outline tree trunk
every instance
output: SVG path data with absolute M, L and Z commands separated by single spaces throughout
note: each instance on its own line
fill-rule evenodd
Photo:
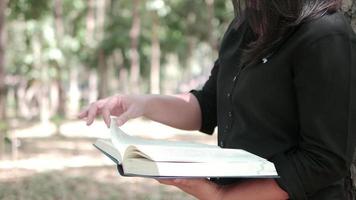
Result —
M 140 58 L 138 50 L 140 32 L 141 26 L 141 22 L 139 10 L 140 4 L 140 0 L 133 0 L 132 3 L 132 26 L 130 32 L 131 46 L 130 51 L 131 61 L 130 82 L 131 92 L 134 93 L 139 93 L 140 87 L 139 89 L 140 68 Z
M 108 68 L 107 64 L 105 60 L 106 58 L 105 53 L 103 49 L 99 49 L 98 52 L 98 65 L 97 63 L 98 69 L 97 68 L 99 79 L 98 89 L 99 99 L 102 98 L 106 97 L 108 94 Z M 96 11 L 97 11 L 96 17 L 97 15 L 96 28 L 96 40 L 99 42 L 103 40 L 105 32 L 105 21 L 106 7 L 107 5 L 106 0 L 97 0 L 97 7 Z
M 113 68 L 118 68 L 118 73 L 119 77 L 118 78 L 118 82 L 117 87 L 118 85 L 118 91 L 123 94 L 127 94 L 129 92 L 128 83 L 127 85 L 129 78 L 128 80 L 129 74 L 128 76 L 128 71 L 125 66 L 124 61 L 124 56 L 122 51 L 118 49 L 116 50 L 115 50 L 113 55 L 114 65 L 115 66 L 117 66 Z
M 210 63 L 214 62 L 214 61 L 217 56 L 217 52 L 219 51 L 218 46 L 219 48 L 218 42 L 214 34 L 214 24 L 215 14 L 214 1 L 216 0 L 205 0 L 206 5 L 207 9 L 207 13 L 208 19 L 207 23 L 208 29 L 208 44 L 209 42 L 210 49 L 207 55 L 209 62 Z M 210 66 L 209 68 L 207 64 L 206 67 L 203 67 L 203 74 L 207 74 L 206 75 L 210 74 Z
M 206 5 L 207 5 L 208 23 L 208 37 L 209 43 L 213 51 L 214 52 L 218 51 L 218 46 L 213 33 L 214 33 L 214 22 L 215 13 L 214 4 L 214 0 L 205 0 Z
M 65 90 L 64 92 L 62 76 L 63 71 L 62 70 L 62 66 L 59 66 L 59 64 L 56 64 L 55 68 L 56 70 L 56 74 L 55 85 L 57 88 L 57 100 L 55 101 L 57 105 L 53 105 L 56 109 L 56 113 L 57 113 L 61 116 L 65 116 L 66 108 L 65 110 L 66 103 Z M 57 44 L 60 48 L 61 41 L 63 37 L 64 33 L 63 16 L 62 8 L 63 4 L 62 5 L 62 0 L 54 0 L 54 8 L 55 26 L 56 34 Z
M 94 38 L 95 23 L 94 6 L 94 0 L 88 0 L 88 6 L 86 20 L 86 42 L 87 44 L 91 44 L 93 42 Z
M 98 84 L 97 71 L 93 69 L 91 69 L 89 73 L 89 78 L 88 82 L 89 88 L 88 87 L 89 91 L 88 98 L 89 103 L 95 102 L 98 98 Z
M 97 41 L 100 42 L 104 37 L 105 22 L 106 8 L 107 4 L 106 0 L 96 0 L 96 22 L 95 26 L 96 30 L 96 36 L 95 36 Z
M 160 44 L 159 37 L 158 32 L 159 34 L 159 19 L 158 15 L 156 11 L 152 11 L 152 18 L 153 18 L 151 42 L 152 47 L 151 48 L 151 62 L 150 83 L 150 88 L 151 94 L 159 94 L 160 92 Z
M 0 0 L 0 118 L 5 121 L 6 115 L 6 107 L 5 103 L 6 99 L 6 95 L 5 76 L 5 18 L 6 18 L 5 14 L 6 4 L 6 0 Z
M 6 96 L 5 75 L 5 19 L 6 17 L 5 12 L 7 4 L 7 0 L 0 0 L 0 120 L 0 158 L 2 158 L 4 153 L 4 139 L 5 135 L 6 117 Z
M 94 0 L 88 0 L 88 6 L 86 20 L 86 42 L 90 47 L 94 41 L 95 21 L 95 16 L 94 11 L 95 9 Z M 88 86 L 89 84 L 88 93 L 88 102 L 91 103 L 97 100 L 98 99 L 97 82 L 97 73 L 94 69 L 89 69 L 89 73 Z
M 108 96 L 108 67 L 106 61 L 105 55 L 102 49 L 100 49 L 98 54 L 98 69 L 99 83 L 98 87 L 99 93 L 99 99 L 104 98 L 107 96 Z
M 57 95 L 56 93 L 57 101 L 56 105 L 57 103 L 57 106 L 53 105 L 56 109 L 56 113 L 60 115 L 61 116 L 65 116 L 66 114 L 66 97 L 63 85 L 63 80 L 62 76 L 63 72 L 61 66 L 56 65 L 58 66 L 55 67 L 56 71 L 56 75 L 55 84 Z
M 63 13 L 62 9 L 63 3 L 62 5 L 62 0 L 54 0 L 54 11 L 55 23 L 55 27 L 57 38 L 58 39 L 59 39 L 63 36 L 64 32 L 63 19 Z
M 68 96 L 69 101 L 67 107 L 68 111 L 66 116 L 72 118 L 78 114 L 80 105 L 80 99 L 81 95 L 80 93 L 78 77 L 79 73 L 79 67 L 75 67 L 71 70 L 70 74 L 69 87 Z
M 40 120 L 43 125 L 48 125 L 50 120 L 49 95 L 49 78 L 48 67 L 42 61 L 42 50 L 41 43 L 39 37 L 39 33 L 35 33 L 33 36 L 32 42 L 34 62 L 34 67 L 35 69 L 40 71 L 40 90 L 38 98 L 40 113 Z

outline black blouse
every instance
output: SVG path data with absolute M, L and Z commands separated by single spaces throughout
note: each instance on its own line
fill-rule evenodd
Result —
M 241 52 L 251 37 L 251 31 L 246 22 L 236 27 L 236 20 L 230 25 L 222 41 L 218 59 L 213 68 L 210 77 L 201 90 L 195 90 L 191 91 L 199 101 L 202 113 L 202 132 L 212 134 L 215 127 L 218 126 L 218 144 L 224 148 L 237 148 L 244 149 L 267 159 L 274 163 L 280 176 L 276 181 L 284 190 L 288 192 L 291 199 L 345 199 L 343 180 L 349 170 L 356 143 L 356 37 L 349 24 L 342 14 L 337 12 L 302 24 L 296 30 L 272 55 L 260 61 L 256 64 L 243 67 L 239 66 Z

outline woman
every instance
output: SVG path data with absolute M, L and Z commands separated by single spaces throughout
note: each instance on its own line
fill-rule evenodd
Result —
M 127 95 L 118 95 L 95 102 L 78 116 L 86 119 L 89 126 L 93 121 L 95 116 L 102 115 L 106 124 L 110 124 L 109 114 L 118 116 L 118 123 L 123 124 L 130 119 L 142 116 L 173 127 L 189 130 L 198 130 L 210 134 L 218 126 L 218 145 L 224 148 L 237 148 L 244 149 L 268 159 L 274 163 L 280 176 L 278 179 L 242 180 L 229 179 L 215 180 L 166 180 L 161 183 L 177 186 L 184 191 L 200 199 L 239 199 L 246 200 L 311 199 L 315 200 L 346 199 L 344 180 L 348 173 L 356 141 L 356 37 L 342 14 L 338 12 L 342 0 L 251 0 L 244 3 L 239 1 L 240 5 L 245 5 L 244 12 L 233 21 L 226 32 L 221 44 L 218 58 L 212 70 L 210 77 L 201 90 L 194 90 L 189 93 L 174 96 L 146 95 L 137 96 Z

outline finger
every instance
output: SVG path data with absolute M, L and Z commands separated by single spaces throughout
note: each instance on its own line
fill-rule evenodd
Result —
M 83 110 L 85 111 L 80 112 L 77 116 L 80 120 L 81 119 L 85 118 L 88 114 L 88 109 Z
M 178 187 L 190 187 L 199 184 L 203 183 L 203 180 L 199 179 L 182 179 L 178 178 L 176 179 L 158 179 L 157 181 L 161 183 L 162 184 L 170 185 Z
M 206 179 L 186 179 L 182 178 L 184 179 L 177 179 L 169 180 L 172 182 L 168 182 L 169 184 L 182 188 L 193 187 L 197 185 L 202 185 L 206 183 Z
M 92 104 L 89 109 L 87 119 L 87 125 L 91 125 L 93 122 L 97 114 L 97 112 L 98 108 L 96 104 Z
M 159 183 L 167 185 L 174 185 L 175 183 L 175 179 L 156 179 Z
M 117 120 L 117 124 L 118 126 L 122 126 L 124 124 L 130 119 L 130 114 L 128 110 L 127 112 L 125 112 L 118 117 Z
M 109 129 L 111 122 L 110 114 L 111 115 L 113 114 L 113 110 L 116 104 L 117 103 L 115 98 L 111 97 L 103 106 L 102 111 L 102 115 L 105 122 Z
M 102 110 L 102 116 L 104 121 L 108 128 L 110 127 L 111 120 L 110 117 L 110 111 L 108 107 L 104 107 Z
M 108 128 L 110 127 L 110 121 L 111 123 L 110 114 L 110 110 L 107 108 L 103 108 L 103 110 L 101 112 L 102 115 L 105 123 Z
M 118 126 L 122 126 L 124 124 L 129 120 L 131 119 L 134 114 L 133 114 L 135 111 L 133 107 L 130 107 L 127 111 L 123 112 L 120 116 L 118 116 L 117 120 L 117 124 Z

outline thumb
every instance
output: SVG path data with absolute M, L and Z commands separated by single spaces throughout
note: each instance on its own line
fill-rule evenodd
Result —
M 117 119 L 117 125 L 120 126 L 121 126 L 126 123 L 130 118 L 131 120 L 131 114 L 130 110 L 129 110 L 125 112 L 120 115 Z

